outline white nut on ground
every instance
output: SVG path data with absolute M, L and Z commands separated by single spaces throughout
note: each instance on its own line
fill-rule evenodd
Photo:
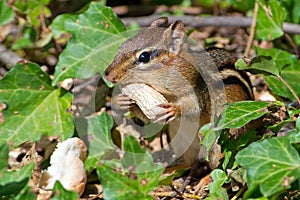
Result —
M 168 103 L 168 102 L 163 95 L 151 87 L 145 84 L 139 83 L 134 83 L 123 86 L 121 89 L 121 92 L 126 95 L 130 97 L 132 99 L 136 101 L 136 103 L 148 119 L 153 120 L 155 120 L 156 116 L 160 113 L 164 111 L 164 108 L 159 107 L 158 105 L 161 104 Z
M 60 181 L 64 188 L 68 190 L 72 190 L 78 192 L 79 196 L 83 193 L 87 179 L 86 172 L 84 168 L 84 162 L 86 158 L 87 154 L 87 149 L 83 141 L 78 138 L 71 138 L 59 143 L 58 142 L 56 149 L 53 153 L 50 159 L 50 165 L 47 170 L 43 171 L 42 176 L 40 183 L 40 187 L 43 189 L 52 190 L 56 181 Z

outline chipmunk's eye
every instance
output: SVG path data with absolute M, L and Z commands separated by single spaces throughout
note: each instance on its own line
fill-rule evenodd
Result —
M 145 51 L 146 52 L 142 52 L 139 56 L 138 61 L 144 63 L 150 62 L 149 61 L 151 56 L 150 53 Z

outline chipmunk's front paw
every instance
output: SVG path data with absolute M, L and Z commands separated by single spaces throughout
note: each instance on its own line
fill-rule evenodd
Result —
M 135 101 L 128 96 L 124 94 L 119 94 L 115 97 L 114 97 L 113 101 L 117 106 L 118 104 L 118 108 L 123 109 L 125 109 L 123 110 L 131 108 L 135 105 Z
M 158 107 L 163 108 L 163 111 L 162 111 L 156 115 L 156 119 L 152 122 L 157 123 L 159 122 L 164 123 L 168 123 L 174 120 L 178 116 L 180 112 L 180 108 L 176 105 L 173 103 L 165 103 L 157 105 Z

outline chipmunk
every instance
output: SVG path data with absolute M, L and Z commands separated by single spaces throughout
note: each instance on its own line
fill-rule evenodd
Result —
M 160 93 L 169 101 L 159 106 L 165 110 L 158 114 L 155 122 L 162 122 L 168 124 L 168 131 L 172 140 L 171 144 L 176 154 L 182 156 L 186 166 L 192 167 L 196 163 L 203 157 L 198 133 L 201 126 L 211 121 L 216 105 L 220 107 L 226 102 L 231 102 L 250 99 L 253 99 L 251 85 L 246 74 L 235 70 L 234 65 L 236 58 L 226 51 L 219 48 L 210 48 L 206 49 L 200 48 L 196 42 L 190 41 L 185 35 L 183 22 L 177 21 L 168 26 L 168 17 L 163 17 L 156 20 L 147 28 L 143 29 L 137 34 L 122 44 L 113 61 L 108 67 L 105 72 L 105 77 L 108 81 L 117 84 L 144 83 Z M 129 98 L 128 104 L 134 103 Z M 216 168 L 216 164 L 212 164 L 212 168 Z M 216 112 L 220 113 L 220 109 Z

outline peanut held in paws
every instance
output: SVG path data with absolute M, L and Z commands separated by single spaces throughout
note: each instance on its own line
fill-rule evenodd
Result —
M 121 89 L 122 93 L 128 96 L 129 98 L 133 99 L 148 119 L 153 120 L 155 120 L 158 114 L 162 113 L 165 109 L 159 106 L 159 105 L 168 103 L 168 102 L 163 95 L 155 90 L 151 87 L 145 84 L 139 83 L 131 83 L 133 84 L 128 84 L 122 87 Z

